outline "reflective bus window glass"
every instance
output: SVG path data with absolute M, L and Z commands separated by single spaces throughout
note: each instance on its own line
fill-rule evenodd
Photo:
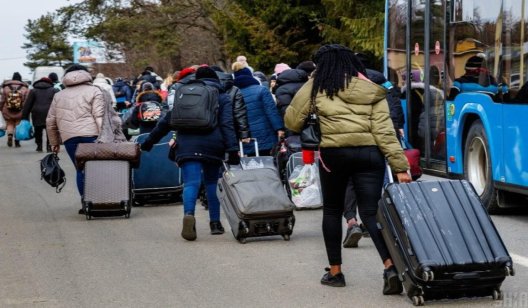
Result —
M 430 158 L 443 161 L 445 158 L 445 105 L 445 91 L 444 93 L 445 86 L 443 78 L 445 67 L 445 53 L 443 48 L 444 44 L 445 23 L 446 17 L 445 15 L 446 9 L 444 0 L 431 1 L 430 52 L 430 60 L 429 64 L 430 80 L 429 92 L 430 100 L 430 105 L 428 113 L 429 121 L 429 132 L 424 131 L 425 127 L 425 111 L 420 117 L 419 132 L 422 131 L 421 135 L 424 139 L 427 134 L 430 139 Z
M 504 0 L 504 11 L 503 15 L 504 20 L 502 41 L 503 45 L 503 50 L 501 68 L 501 79 L 509 93 L 504 95 L 504 101 L 528 101 L 528 84 L 523 90 L 522 87 L 526 84 L 527 78 L 526 74 L 527 70 L 526 64 L 527 44 L 526 14 L 521 10 L 524 0 Z
M 387 52 L 389 79 L 393 84 L 401 88 L 403 85 L 403 75 L 405 72 L 407 60 L 406 45 L 406 37 L 405 32 L 407 21 L 407 0 L 391 0 L 389 3 L 389 22 Z
M 455 0 L 455 21 L 451 26 L 450 44 L 452 57 L 450 74 L 455 79 L 450 90 L 449 99 L 454 99 L 460 92 L 481 92 L 489 95 L 494 99 L 500 98 L 498 77 L 500 65 L 500 57 L 496 57 L 501 51 L 502 18 L 501 9 L 501 1 Z

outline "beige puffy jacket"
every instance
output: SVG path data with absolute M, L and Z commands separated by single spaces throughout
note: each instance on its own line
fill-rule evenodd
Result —
M 67 140 L 74 137 L 83 137 L 98 136 L 100 131 L 104 112 L 104 104 L 103 94 L 99 88 L 92 85 L 92 79 L 90 74 L 83 70 L 68 72 L 63 79 L 63 83 L 67 88 L 55 94 L 49 110 L 46 122 L 48 136 L 52 146 L 58 145 Z
M 400 144 L 397 139 L 389 113 L 389 108 L 386 99 L 386 89 L 370 81 L 354 77 L 344 91 L 339 91 L 332 100 L 327 97 L 325 93 L 318 93 L 315 103 L 319 118 L 322 137 L 320 147 L 348 147 L 377 145 L 387 159 L 393 171 L 397 173 L 406 171 L 410 168 Z M 285 124 L 287 128 L 295 132 L 301 132 L 304 122 L 309 112 L 311 91 L 314 79 L 310 79 L 295 95 L 285 114 Z

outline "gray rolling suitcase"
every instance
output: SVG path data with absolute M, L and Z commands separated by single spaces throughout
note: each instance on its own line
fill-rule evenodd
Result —
M 514 274 L 512 260 L 498 232 L 470 183 L 466 181 L 453 180 L 449 181 L 434 181 L 414 182 L 407 184 L 388 184 L 379 203 L 377 217 L 378 223 L 389 251 L 408 296 L 416 306 L 423 305 L 425 300 L 434 299 L 481 296 L 491 296 L 495 299 L 501 299 L 502 295 L 500 288 L 505 277 Z
M 221 204 L 234 236 L 240 243 L 245 243 L 247 238 L 277 235 L 283 236 L 284 240 L 289 240 L 292 233 L 295 222 L 293 211 L 293 205 L 289 199 L 275 169 L 268 168 L 254 169 L 247 170 L 231 169 L 227 167 L 219 181 L 217 193 Z
M 119 160 L 91 160 L 85 162 L 84 171 L 85 178 L 84 187 L 83 209 L 88 220 L 95 216 L 99 217 L 104 216 L 121 216 L 130 217 L 131 207 L 131 189 L 130 185 L 131 179 L 131 170 L 129 161 Z

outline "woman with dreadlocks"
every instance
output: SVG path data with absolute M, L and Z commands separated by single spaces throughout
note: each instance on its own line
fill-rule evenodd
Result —
M 376 214 L 383 185 L 386 159 L 400 182 L 411 182 L 408 172 L 409 166 L 403 151 L 396 137 L 389 113 L 385 89 L 367 79 L 365 69 L 350 49 L 340 45 L 323 45 L 316 53 L 313 59 L 317 66 L 312 78 L 297 93 L 286 111 L 285 118 L 286 127 L 295 132 L 300 132 L 309 113 L 311 103 L 315 103 L 321 131 L 320 156 L 320 174 L 323 197 L 323 235 L 330 267 L 321 279 L 322 284 L 337 287 L 345 287 L 345 279 L 341 269 L 342 218 L 346 188 L 349 178 L 353 183 L 353 188 L 357 197 L 359 213 L 372 238 L 385 267 L 383 294 L 398 294 L 402 292 L 402 286 L 380 231 L 377 227 Z

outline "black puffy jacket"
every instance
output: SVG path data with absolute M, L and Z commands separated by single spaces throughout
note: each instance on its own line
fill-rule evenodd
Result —
M 281 117 L 284 118 L 285 110 L 289 105 L 294 96 L 297 92 L 308 80 L 308 74 L 304 70 L 296 69 L 289 69 L 284 71 L 278 75 L 276 85 L 273 90 L 274 92 L 277 104 Z
M 226 92 L 231 99 L 232 104 L 233 108 L 233 116 L 236 133 L 239 139 L 251 138 L 249 127 L 247 115 L 247 110 L 246 105 L 243 98 L 242 93 L 238 87 L 234 86 L 234 80 L 232 74 L 225 73 L 221 72 L 216 72 L 218 77 Z
M 393 123 L 394 128 L 398 131 L 398 129 L 403 129 L 405 121 L 403 111 L 400 100 L 400 92 L 399 88 L 393 86 L 385 77 L 382 73 L 375 70 L 370 69 L 366 69 L 367 74 L 369 79 L 373 82 L 386 88 L 388 92 L 387 93 L 386 98 L 389 105 L 390 112 L 390 116 Z

